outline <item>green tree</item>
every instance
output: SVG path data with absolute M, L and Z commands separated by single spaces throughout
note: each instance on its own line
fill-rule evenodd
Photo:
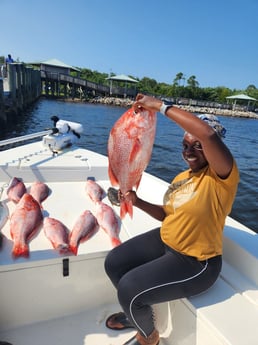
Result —
M 246 90 L 246 92 L 249 96 L 254 98 L 258 100 L 258 89 L 254 86 L 256 85 L 249 85 Z
M 199 86 L 199 84 L 197 80 L 196 81 L 196 77 L 197 76 L 194 75 L 190 76 L 187 80 L 187 85 L 191 88 L 195 88 Z
M 178 86 L 182 85 L 181 84 L 181 81 L 185 79 L 184 76 L 185 75 L 181 72 L 180 72 L 176 74 L 176 76 L 173 81 L 173 85 Z
M 154 79 L 149 78 L 147 77 L 143 77 L 139 82 L 137 86 L 138 90 L 141 92 L 152 94 L 156 94 L 156 93 L 158 89 L 158 84 L 156 80 Z

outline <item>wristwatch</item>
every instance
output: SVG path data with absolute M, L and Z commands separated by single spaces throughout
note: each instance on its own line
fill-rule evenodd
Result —
M 173 107 L 173 104 L 171 103 L 162 102 L 161 106 L 159 110 L 160 113 L 164 115 L 166 115 L 166 111 L 170 108 Z

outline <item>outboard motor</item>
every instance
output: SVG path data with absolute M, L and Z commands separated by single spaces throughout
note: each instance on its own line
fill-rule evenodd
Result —
M 54 123 L 55 128 L 57 129 L 57 133 L 55 134 L 50 134 L 43 137 L 43 145 L 50 148 L 51 151 L 58 151 L 70 146 L 76 142 L 80 136 L 83 131 L 83 126 L 79 123 L 64 120 L 60 119 L 56 116 L 52 116 L 51 119 Z

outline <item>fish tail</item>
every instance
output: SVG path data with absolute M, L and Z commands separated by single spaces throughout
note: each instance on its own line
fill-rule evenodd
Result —
M 71 252 L 75 255 L 77 255 L 78 249 L 78 247 L 74 245 L 69 245 L 69 251 Z
M 133 209 L 132 202 L 122 201 L 121 200 L 120 209 L 120 218 L 122 219 L 126 216 L 127 212 L 132 219 L 133 216 Z
M 112 239 L 111 237 L 111 242 L 113 247 L 116 247 L 120 245 L 121 243 L 120 239 L 115 237 L 113 237 Z
M 19 244 L 15 244 L 12 251 L 12 256 L 15 258 L 19 257 L 23 257 L 28 258 L 29 256 L 29 248 L 27 244 L 25 243 L 17 243 Z

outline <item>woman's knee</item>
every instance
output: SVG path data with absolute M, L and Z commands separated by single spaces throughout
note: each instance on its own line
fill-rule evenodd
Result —
M 119 302 L 122 306 L 126 308 L 126 306 L 128 307 L 131 301 L 136 294 L 137 294 L 136 287 L 133 281 L 132 280 L 127 278 L 127 275 L 129 274 L 125 274 L 119 281 L 118 285 L 117 286 L 117 295 Z
M 116 256 L 114 252 L 114 249 L 110 251 L 107 255 L 104 262 L 104 267 L 107 274 L 107 275 L 114 270 L 114 266 L 116 263 Z

